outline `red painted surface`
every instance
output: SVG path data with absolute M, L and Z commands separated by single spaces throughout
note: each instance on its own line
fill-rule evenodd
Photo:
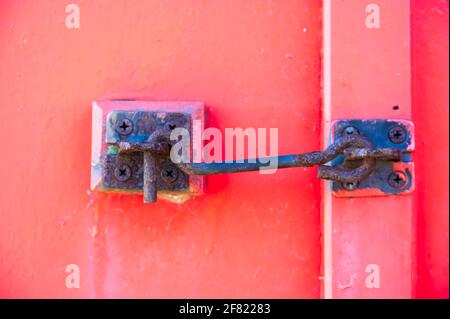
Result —
M 158 100 L 201 100 L 209 109 L 209 124 L 218 127 L 279 127 L 280 154 L 318 149 L 320 129 L 320 1 L 308 1 L 224 3 L 220 1 L 205 2 L 151 1 L 79 1 L 81 29 L 68 31 L 65 26 L 65 1 L 2 1 L 0 24 L 2 44 L 1 59 L 2 81 L 0 98 L 10 134 L 2 136 L 2 146 L 10 152 L 2 161 L 2 170 L 6 169 L 8 188 L 2 192 L 1 255 L 0 272 L 2 297 L 19 297 L 318 297 L 320 257 L 319 183 L 315 177 L 315 170 L 285 170 L 273 175 L 260 175 L 256 172 L 210 177 L 208 195 L 180 205 L 163 202 L 144 206 L 141 197 L 94 195 L 89 193 L 91 105 L 93 99 L 137 97 Z M 65 266 L 70 263 L 79 264 L 81 274 L 81 289 L 65 288 Z
M 449 26 L 448 1 L 415 1 L 413 6 L 412 27 L 413 52 L 412 56 L 413 68 L 412 86 L 413 90 L 413 117 L 416 129 L 416 180 L 415 205 L 417 216 L 417 256 L 418 262 L 417 297 L 424 298 L 449 298 L 448 280 L 449 276 L 449 227 L 449 194 L 448 166 L 449 160 L 449 91 L 448 87 L 449 71 L 448 50 Z
M 410 8 L 409 1 L 398 1 L 380 0 L 376 2 L 379 9 L 379 28 L 369 28 L 365 18 L 368 2 L 363 0 L 351 1 L 325 1 L 324 12 L 324 102 L 323 122 L 324 137 L 328 139 L 331 121 L 350 118 L 411 120 Z M 412 195 L 361 197 L 346 198 L 333 196 L 328 184 L 324 185 L 323 203 L 324 229 L 324 298 L 410 298 L 414 296 L 416 231 Z
M 319 297 L 321 253 L 320 232 L 320 184 L 313 169 L 280 170 L 274 175 L 260 175 L 256 172 L 210 177 L 208 194 L 181 205 L 162 202 L 144 206 L 141 197 L 89 193 L 91 115 L 91 101 L 97 99 L 134 97 L 156 100 L 201 100 L 209 109 L 209 125 L 217 127 L 279 127 L 279 154 L 312 150 L 320 148 L 321 76 L 321 5 L 319 1 L 247 1 L 243 2 L 195 1 L 71 1 L 80 5 L 81 29 L 75 30 L 64 27 L 66 1 L 15 1 L 7 0 L 0 3 L 0 102 L 3 122 L 0 144 L 4 150 L 0 170 L 4 185 L 0 198 L 0 297 Z M 448 297 L 448 194 L 448 175 L 435 172 L 431 151 L 444 147 L 439 157 L 443 163 L 448 163 L 448 91 L 447 50 L 448 2 L 419 1 L 414 9 L 416 93 L 412 102 L 417 142 L 417 190 L 419 275 L 418 283 L 421 296 Z M 65 266 L 74 263 L 80 265 L 81 289 L 68 289 L 65 285 Z M 429 136 L 445 136 L 437 142 Z

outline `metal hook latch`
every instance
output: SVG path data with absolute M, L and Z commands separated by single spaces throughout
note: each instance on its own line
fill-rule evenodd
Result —
M 176 127 L 191 131 L 192 115 L 200 113 L 180 111 L 121 111 L 113 109 L 99 119 L 105 122 L 106 129 L 101 135 L 106 143 L 100 148 L 99 165 L 93 166 L 93 176 L 96 177 L 100 167 L 101 179 L 96 178 L 95 189 L 136 193 L 144 192 L 144 203 L 156 202 L 158 190 L 167 193 L 189 193 L 192 189 L 192 180 L 200 184 L 201 176 L 219 174 L 252 171 L 272 168 L 268 163 L 277 163 L 276 169 L 299 167 L 310 167 L 318 165 L 318 178 L 332 181 L 331 186 L 336 196 L 372 196 L 407 193 L 413 191 L 413 164 L 411 160 L 411 152 L 414 148 L 413 131 L 412 123 L 400 120 L 341 120 L 332 124 L 330 143 L 325 150 L 291 155 L 282 155 L 275 158 L 263 158 L 249 159 L 230 162 L 175 163 L 170 160 L 170 152 L 174 142 L 170 140 L 171 131 Z
M 318 178 L 335 181 L 343 184 L 346 189 L 353 190 L 355 185 L 367 178 L 374 170 L 377 160 L 397 162 L 401 160 L 402 152 L 400 148 L 374 148 L 370 140 L 355 131 L 351 134 L 349 129 L 347 133 L 340 137 L 323 151 L 318 151 L 301 154 L 277 156 L 277 169 L 297 167 L 311 167 L 319 164 Z M 170 153 L 170 130 L 156 130 L 146 142 L 138 143 L 122 142 L 118 143 L 120 154 L 131 152 L 143 152 L 143 167 L 144 171 L 143 178 L 143 184 L 144 202 L 149 203 L 156 201 L 157 185 L 158 174 L 156 168 L 156 156 L 168 157 Z M 263 169 L 272 162 L 273 158 L 258 158 L 239 161 L 220 163 L 179 163 L 175 165 L 187 175 L 207 175 L 253 171 Z M 343 156 L 343 164 L 331 166 L 324 165 L 334 160 L 339 156 Z

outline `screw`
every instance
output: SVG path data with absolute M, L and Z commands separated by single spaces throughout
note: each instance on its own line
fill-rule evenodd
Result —
M 342 183 L 343 188 L 347 190 L 352 191 L 357 188 L 358 184 L 357 182 L 349 182 L 345 183 Z
M 114 175 L 116 179 L 122 182 L 127 181 L 131 176 L 131 169 L 128 165 L 124 164 L 120 164 L 114 168 Z
M 389 138 L 391 142 L 395 144 L 399 144 L 403 143 L 406 139 L 407 135 L 407 133 L 403 127 L 397 125 L 397 126 L 392 127 L 389 131 Z
M 116 126 L 116 130 L 119 134 L 124 135 L 128 135 L 132 132 L 133 128 L 133 124 L 132 121 L 127 118 L 125 118 L 120 121 L 117 122 Z
M 394 172 L 390 174 L 388 178 L 388 182 L 391 187 L 395 189 L 401 189 L 405 187 L 407 183 L 408 179 L 407 175 L 404 172 L 400 171 L 394 171 Z
M 166 165 L 161 171 L 161 176 L 164 181 L 170 183 L 172 183 L 176 181 L 178 177 L 178 170 L 172 165 Z
M 358 135 L 359 133 L 359 132 L 356 128 L 352 126 L 349 126 L 344 129 L 344 133 L 347 135 Z

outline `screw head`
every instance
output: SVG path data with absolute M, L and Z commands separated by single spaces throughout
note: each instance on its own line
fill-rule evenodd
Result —
M 358 129 L 354 128 L 356 127 L 350 126 L 346 126 L 348 127 L 344 128 L 344 134 L 347 135 L 358 135 L 359 133 Z
M 116 166 L 114 170 L 114 177 L 119 181 L 123 182 L 128 180 L 131 176 L 131 169 L 128 165 L 124 164 L 120 164 Z
M 358 183 L 356 182 L 345 182 L 347 183 L 342 183 L 342 187 L 346 190 L 352 191 L 356 189 L 358 185 Z
M 161 176 L 164 181 L 170 183 L 172 183 L 176 181 L 178 177 L 178 171 L 176 167 L 172 165 L 165 165 L 161 171 Z
M 404 142 L 406 140 L 407 134 L 406 130 L 402 127 L 397 125 L 398 126 L 395 126 L 390 129 L 388 134 L 389 138 L 390 141 L 395 144 L 400 144 Z
M 408 179 L 407 175 L 404 172 L 400 171 L 393 171 L 388 177 L 388 183 L 392 188 L 397 189 L 401 189 L 405 187 L 407 183 Z
M 173 130 L 178 126 L 174 123 L 168 123 L 167 126 L 170 130 Z
M 121 135 L 128 135 L 132 132 L 133 128 L 133 124 L 131 120 L 127 118 L 124 118 L 116 123 L 116 131 Z

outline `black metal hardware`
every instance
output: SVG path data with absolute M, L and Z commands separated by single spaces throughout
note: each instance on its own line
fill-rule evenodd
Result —
M 413 166 L 411 154 L 414 148 L 414 137 L 412 123 L 401 120 L 345 120 L 337 121 L 332 128 L 333 134 L 333 140 L 337 140 L 347 135 L 347 128 L 352 127 L 361 135 L 370 138 L 372 144 L 375 149 L 381 149 L 385 148 L 395 150 L 401 154 L 399 160 L 387 160 L 382 158 L 376 161 L 371 174 L 359 181 L 357 185 L 350 185 L 337 181 L 333 181 L 332 188 L 335 193 L 339 193 L 343 190 L 359 190 L 364 191 L 362 195 L 366 196 L 370 196 L 407 193 L 413 190 L 414 185 L 413 176 Z M 341 158 L 337 158 L 331 162 L 331 166 L 340 165 L 351 167 L 359 162 L 354 163 L 350 160 L 346 162 Z M 354 155 L 349 155 L 347 159 L 351 158 Z M 352 150 L 346 150 L 346 152 L 352 152 Z M 362 158 L 366 154 L 360 154 Z M 396 176 L 400 176 L 400 182 Z
M 145 202 L 155 202 L 157 190 L 185 190 L 188 186 L 189 175 L 206 175 L 252 171 L 269 168 L 267 163 L 271 163 L 274 158 L 260 158 L 220 163 L 172 163 L 169 156 L 171 147 L 170 132 L 176 127 L 183 127 L 190 130 L 190 119 L 184 113 L 166 113 L 159 119 L 159 112 L 129 111 L 113 111 L 108 118 L 106 133 L 107 143 L 116 147 L 116 153 L 106 155 L 104 183 L 109 187 L 136 191 L 143 190 Z M 296 167 L 308 167 L 319 165 L 318 178 L 334 181 L 333 188 L 336 192 L 342 189 L 349 191 L 362 188 L 378 188 L 387 193 L 398 193 L 408 188 L 411 183 L 411 176 L 403 172 L 394 172 L 392 163 L 404 160 L 411 140 L 407 128 L 401 124 L 383 120 L 369 121 L 354 120 L 350 121 L 339 121 L 334 128 L 334 141 L 325 150 L 300 154 L 278 156 L 276 160 L 278 164 L 277 169 Z M 387 184 L 391 191 L 385 189 Z
M 190 130 L 191 125 L 189 116 L 183 113 L 156 111 L 112 111 L 108 117 L 106 125 L 106 143 L 113 147 L 104 160 L 104 185 L 112 189 L 124 189 L 134 193 L 143 190 L 145 203 L 156 202 L 157 190 L 173 191 L 186 190 L 189 186 L 188 176 L 174 165 L 170 160 L 169 154 L 172 143 L 170 139 L 170 131 L 178 127 Z
M 319 165 L 319 170 L 318 177 L 324 179 L 328 179 L 346 183 L 358 182 L 368 176 L 372 171 L 375 163 L 375 159 L 391 160 L 398 161 L 401 155 L 399 149 L 386 148 L 371 149 L 371 142 L 365 137 L 358 135 L 345 136 L 337 140 L 325 150 L 301 154 L 278 156 L 276 159 L 278 164 L 276 169 L 295 167 L 308 167 Z M 242 162 L 220 163 L 182 163 L 178 164 L 181 170 L 190 175 L 206 175 L 260 170 L 268 167 L 266 163 L 270 162 L 271 158 L 261 158 L 257 159 L 247 159 Z M 361 160 L 362 164 L 355 168 L 349 168 L 345 166 L 325 166 L 325 164 L 331 161 L 340 155 L 344 156 L 346 160 Z

